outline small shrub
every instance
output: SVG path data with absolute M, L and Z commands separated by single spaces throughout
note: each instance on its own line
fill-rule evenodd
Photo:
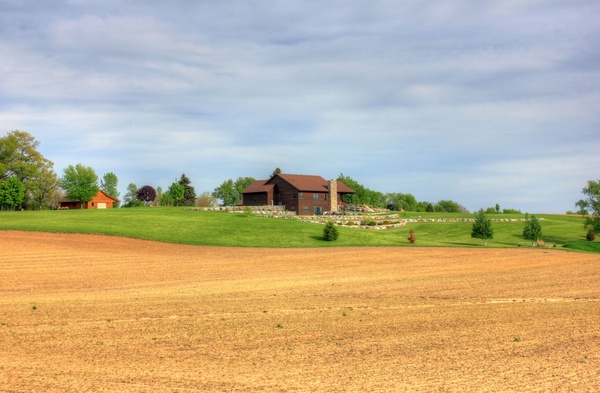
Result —
M 411 229 L 409 230 L 409 234 L 408 241 L 412 244 L 413 242 L 414 244 L 416 240 L 413 229 Z
M 361 223 L 361 225 L 366 226 L 375 226 L 376 224 L 376 223 L 373 219 L 369 218 L 365 218 Z
M 333 241 L 337 240 L 339 235 L 338 230 L 333 221 L 329 221 L 325 226 L 325 227 L 323 231 L 323 239 L 327 241 Z
M 346 224 L 346 225 L 351 226 L 352 226 L 356 225 L 354 221 L 348 221 Z
M 594 241 L 596 236 L 595 237 L 595 233 L 593 227 L 590 226 L 587 233 L 586 238 L 589 241 Z
M 384 225 L 389 225 L 392 223 L 388 220 L 385 220 L 381 223 Z

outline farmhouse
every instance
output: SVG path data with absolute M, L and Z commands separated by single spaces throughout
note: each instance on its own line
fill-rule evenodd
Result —
M 279 173 L 267 180 L 257 180 L 242 191 L 242 206 L 249 206 L 279 205 L 284 206 L 286 210 L 293 211 L 300 215 L 322 214 L 326 212 L 337 212 L 339 205 L 343 204 L 343 196 L 356 192 L 340 181 L 332 180 L 328 181 L 320 176 L 284 174 Z
M 113 198 L 100 189 L 97 194 L 92 198 L 92 200 L 86 203 L 82 207 L 82 203 L 79 201 L 71 201 L 67 199 L 63 199 L 59 201 L 60 208 L 67 209 L 100 209 L 113 208 L 113 204 L 120 201 L 114 198 Z

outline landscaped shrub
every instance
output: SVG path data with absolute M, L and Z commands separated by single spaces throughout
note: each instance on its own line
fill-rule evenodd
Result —
M 381 223 L 384 225 L 389 225 L 392 223 L 388 220 L 385 220 Z
M 416 239 L 414 235 L 414 233 L 413 229 L 410 229 L 409 231 L 409 235 L 408 240 L 411 244 L 414 243 L 415 243 Z
M 323 239 L 327 241 L 333 241 L 337 240 L 339 235 L 338 230 L 333 221 L 329 221 L 325 226 L 325 227 L 323 231 Z
M 375 220 L 374 220 L 370 218 L 365 218 L 361 223 L 361 225 L 366 226 L 375 226 L 376 224 Z
M 596 236 L 595 237 L 595 233 L 593 227 L 590 226 L 587 233 L 586 238 L 589 241 L 594 241 Z
M 352 226 L 356 225 L 354 221 L 348 221 L 346 224 L 346 225 L 351 226 Z

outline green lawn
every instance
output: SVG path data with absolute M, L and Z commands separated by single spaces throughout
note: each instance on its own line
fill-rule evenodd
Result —
M 189 210 L 182 208 L 133 208 L 126 209 L 42 211 L 0 212 L 0 230 L 17 230 L 74 233 L 93 233 L 185 244 L 248 247 L 315 247 L 346 246 L 411 246 L 407 239 L 410 227 L 415 231 L 416 246 L 483 247 L 483 241 L 470 238 L 472 222 L 414 222 L 403 228 L 383 230 L 373 230 L 339 227 L 340 238 L 334 242 L 322 241 L 323 225 L 286 219 L 279 219 L 222 212 Z M 584 251 L 600 252 L 600 242 L 586 242 L 582 218 L 554 215 L 540 215 L 545 243 L 555 242 L 558 249 L 566 246 Z M 493 222 L 494 239 L 488 241 L 488 247 L 516 247 L 518 242 L 525 242 L 521 235 L 525 223 L 519 222 Z M 403 213 L 401 218 L 451 218 L 474 217 L 474 214 Z M 521 218 L 525 215 L 501 215 L 488 215 L 492 218 Z

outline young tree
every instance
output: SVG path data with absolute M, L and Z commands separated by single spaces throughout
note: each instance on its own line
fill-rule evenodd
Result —
M 195 205 L 196 195 L 194 187 L 190 186 L 191 182 L 189 178 L 184 174 L 182 174 L 180 179 L 177 183 L 184 187 L 184 197 L 176 201 L 176 205 L 181 206 L 191 206 Z
M 486 247 L 487 245 L 487 239 L 493 239 L 493 232 L 492 223 L 490 219 L 488 219 L 483 209 L 480 209 L 476 214 L 475 221 L 472 228 L 471 237 L 483 240 Z
M 15 175 L 3 181 L 0 181 L 0 206 L 3 208 L 7 208 L 13 210 L 23 202 L 25 196 L 25 192 L 24 187 L 22 183 Z
M 532 246 L 534 246 L 538 240 L 542 238 L 542 230 L 541 225 L 538 219 L 533 215 L 527 219 L 523 232 L 523 237 L 528 240 L 532 240 Z
M 592 180 L 588 180 L 587 186 L 582 189 L 582 193 L 585 195 L 585 199 L 579 200 L 576 204 L 580 209 L 580 213 L 585 216 L 584 228 L 591 227 L 595 233 L 600 233 L 600 179 L 596 181 Z
M 112 172 L 104 174 L 102 179 L 100 182 L 100 188 L 107 194 L 115 199 L 119 199 L 120 194 L 117 189 L 118 185 L 118 179 L 117 175 Z M 118 207 L 118 203 L 114 203 L 112 207 Z
M 156 206 L 161 206 L 162 202 L 163 194 L 164 196 L 163 191 L 161 186 L 158 186 L 156 190 L 156 196 L 155 201 L 154 201 Z
M 338 230 L 336 226 L 333 221 L 329 221 L 325 226 L 323 232 L 323 239 L 327 241 L 334 241 L 338 239 L 339 235 Z
M 281 173 L 282 172 L 280 168 L 278 167 L 277 166 L 270 176 L 270 178 L 276 175 Z
M 146 185 L 145 185 L 138 190 L 136 196 L 137 200 L 144 202 L 145 205 L 155 200 L 156 196 L 156 192 L 154 188 L 152 186 Z
M 93 168 L 85 166 L 82 164 L 78 164 L 75 166 L 71 165 L 64 169 L 64 173 L 61 179 L 61 187 L 66 190 L 66 198 L 72 201 L 78 201 L 82 203 L 82 208 L 85 203 L 90 201 L 99 191 L 98 182 L 98 177 Z

